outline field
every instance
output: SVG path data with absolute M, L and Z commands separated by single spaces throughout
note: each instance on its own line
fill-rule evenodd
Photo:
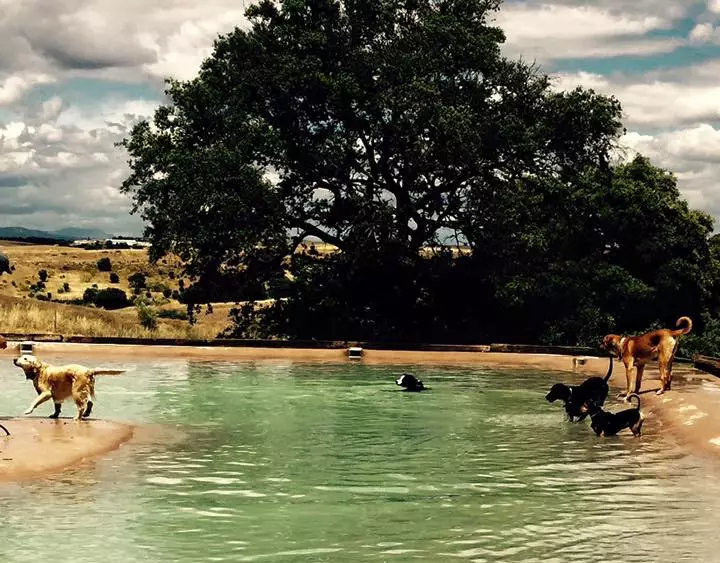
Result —
M 153 313 L 182 315 L 186 308 L 174 298 L 165 295 L 178 290 L 180 269 L 176 260 L 165 259 L 156 264 L 149 264 L 147 250 L 128 249 L 86 250 L 79 248 L 45 245 L 34 245 L 0 241 L 0 251 L 7 254 L 15 270 L 10 274 L 0 275 L 0 333 L 54 333 L 63 335 L 184 338 L 213 338 L 228 325 L 227 314 L 233 304 L 213 304 L 212 314 L 200 313 L 196 324 L 192 326 L 185 320 L 156 317 L 157 327 L 151 330 L 141 326 L 136 306 L 110 311 L 90 306 L 71 304 L 72 301 L 82 300 L 85 290 L 94 286 L 99 290 L 113 287 L 125 291 L 130 299 L 134 295 L 127 278 L 138 272 L 145 274 L 147 287 L 141 291 Z M 110 272 L 98 271 L 98 259 L 110 258 L 112 270 L 119 278 L 118 283 L 110 283 Z M 48 273 L 42 291 L 37 287 L 41 269 Z

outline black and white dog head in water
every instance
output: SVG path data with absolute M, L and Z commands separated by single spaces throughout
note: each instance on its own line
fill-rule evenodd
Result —
M 423 382 L 411 374 L 404 373 L 396 380 L 396 384 L 405 388 L 404 391 L 422 391 L 426 389 L 423 384 Z

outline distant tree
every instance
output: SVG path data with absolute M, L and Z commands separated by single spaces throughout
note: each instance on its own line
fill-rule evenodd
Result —
M 128 277 L 128 282 L 134 293 L 139 294 L 142 290 L 146 288 L 146 275 L 140 272 L 136 272 Z
M 4 273 L 11 274 L 12 272 L 9 259 L 4 253 L 0 253 L 0 277 Z
M 98 271 L 103 272 L 110 272 L 112 269 L 112 265 L 111 261 L 109 257 L 101 257 L 97 262 L 97 267 Z
M 97 307 L 103 308 L 109 310 L 113 310 L 127 307 L 131 305 L 125 292 L 117 288 L 106 288 L 98 291 L 94 298 L 94 302 Z

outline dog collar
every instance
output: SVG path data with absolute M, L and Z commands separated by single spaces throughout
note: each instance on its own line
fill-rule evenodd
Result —
M 618 346 L 618 359 L 621 359 L 622 357 L 624 346 L 627 340 L 627 337 L 623 336 L 620 340 Z

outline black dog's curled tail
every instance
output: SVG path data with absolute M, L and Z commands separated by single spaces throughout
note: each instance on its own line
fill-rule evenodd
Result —
M 637 408 L 639 411 L 640 407 L 640 398 L 638 394 L 634 393 L 633 393 L 627 396 L 629 402 L 632 398 L 636 398 L 637 400 Z
M 612 356 L 610 356 L 609 359 L 609 365 L 607 373 L 604 379 L 604 380 L 607 384 L 612 374 L 614 361 Z

